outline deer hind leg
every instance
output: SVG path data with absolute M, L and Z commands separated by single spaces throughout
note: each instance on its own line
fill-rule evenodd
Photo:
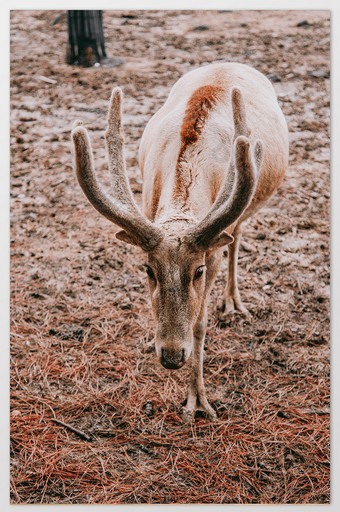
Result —
M 220 317 L 221 320 L 225 320 L 227 316 L 237 311 L 246 315 L 250 313 L 248 311 L 245 307 L 242 302 L 238 288 L 237 276 L 238 258 L 241 234 L 240 225 L 238 225 L 233 232 L 234 241 L 228 245 L 228 271 L 227 284 L 224 293 L 222 304 L 222 311 Z

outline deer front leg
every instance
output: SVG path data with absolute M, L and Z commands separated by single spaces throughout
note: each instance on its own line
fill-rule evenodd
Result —
M 188 390 L 187 401 L 184 409 L 183 416 L 184 421 L 189 422 L 193 422 L 195 417 L 195 412 L 199 410 L 205 412 L 210 421 L 214 421 L 217 417 L 215 411 L 210 405 L 206 397 L 206 393 L 203 378 L 203 350 L 207 321 L 206 312 L 203 319 L 197 322 L 194 329 L 194 343 L 192 359 L 192 371 Z
M 188 391 L 186 404 L 184 408 L 183 417 L 184 420 L 190 422 L 194 421 L 195 411 L 204 411 L 209 419 L 212 421 L 216 420 L 217 416 L 214 410 L 210 405 L 207 399 L 203 377 L 203 350 L 207 324 L 207 310 L 208 302 L 211 290 L 221 264 L 222 254 L 222 249 L 215 251 L 208 251 L 206 255 L 206 262 L 207 268 L 205 290 L 199 315 L 193 330 L 194 342 L 192 357 L 192 371 Z
M 240 225 L 235 228 L 233 234 L 234 240 L 228 247 L 228 275 L 227 284 L 224 293 L 222 305 L 222 312 L 220 316 L 220 320 L 225 320 L 229 314 L 239 311 L 247 316 L 249 313 L 243 304 L 239 293 L 237 279 L 237 273 L 238 257 L 241 234 Z

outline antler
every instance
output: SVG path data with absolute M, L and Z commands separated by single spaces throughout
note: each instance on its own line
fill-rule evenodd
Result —
M 232 101 L 235 139 L 230 168 L 225 181 L 221 188 L 215 201 L 207 215 L 192 229 L 188 230 L 186 236 L 188 243 L 202 249 L 207 249 L 223 230 L 235 222 L 249 205 L 255 191 L 258 173 L 262 162 L 263 150 L 263 146 L 260 140 L 256 141 L 254 149 L 254 162 L 250 150 L 250 143 L 247 137 L 250 133 L 245 116 L 245 109 L 241 92 L 235 87 L 232 92 Z
M 80 121 L 76 121 L 72 134 L 75 151 L 75 167 L 77 178 L 84 193 L 95 208 L 108 219 L 122 228 L 126 233 L 131 242 L 142 247 L 146 251 L 150 251 L 162 240 L 163 234 L 161 230 L 143 216 L 135 202 L 127 179 L 125 161 L 123 150 L 123 139 L 121 127 L 121 104 L 122 92 L 120 88 L 115 88 L 111 95 L 108 118 L 108 126 L 106 132 L 106 145 L 114 197 L 109 196 L 103 189 L 97 178 L 94 166 L 90 139 L 87 131 Z M 120 238 L 124 237 L 120 231 Z
M 249 138 L 251 131 L 247 125 L 246 118 L 246 114 L 245 107 L 242 95 L 240 90 L 235 87 L 232 91 L 232 103 L 234 126 L 234 140 L 239 136 L 243 135 Z

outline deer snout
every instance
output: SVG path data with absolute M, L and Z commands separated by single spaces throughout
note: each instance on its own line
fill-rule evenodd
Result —
M 170 369 L 178 369 L 182 367 L 186 360 L 185 353 L 185 349 L 177 350 L 168 350 L 164 348 L 161 348 L 161 358 L 160 356 L 161 363 L 165 368 Z
M 187 362 L 191 354 L 193 346 L 193 333 L 188 329 L 184 329 L 179 332 L 173 333 L 168 326 L 160 325 L 159 324 L 155 338 L 155 344 L 156 354 L 162 366 L 167 369 L 179 369 Z

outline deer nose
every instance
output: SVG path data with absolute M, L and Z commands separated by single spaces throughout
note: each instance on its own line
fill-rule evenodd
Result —
M 170 369 L 179 369 L 184 364 L 185 360 L 185 353 L 184 349 L 182 349 L 176 353 L 168 351 L 162 347 L 161 352 L 161 363 L 165 368 Z

